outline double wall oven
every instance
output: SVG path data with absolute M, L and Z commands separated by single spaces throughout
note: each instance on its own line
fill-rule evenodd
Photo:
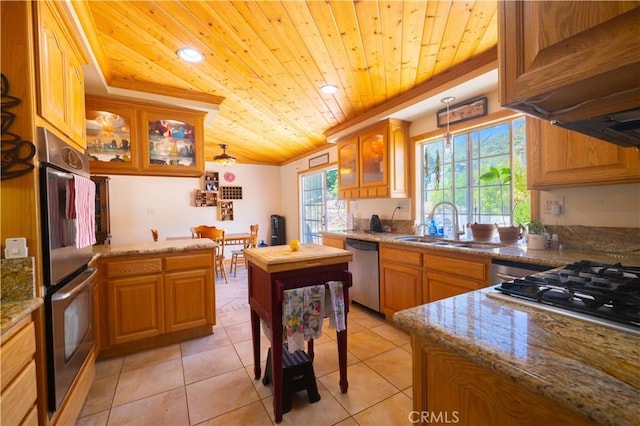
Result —
M 93 313 L 93 282 L 95 270 L 87 266 L 92 256 L 91 238 L 87 239 L 87 220 L 93 209 L 90 204 L 95 202 L 95 187 L 88 187 L 89 177 L 88 158 L 44 128 L 38 128 L 38 140 L 42 244 L 43 250 L 43 273 L 45 288 L 45 321 L 47 356 L 49 410 L 51 414 L 59 408 L 76 376 L 92 350 L 94 338 Z M 77 202 L 77 197 L 82 197 L 82 203 Z M 90 197 L 93 188 L 93 201 Z M 83 194 L 78 193 L 80 187 Z

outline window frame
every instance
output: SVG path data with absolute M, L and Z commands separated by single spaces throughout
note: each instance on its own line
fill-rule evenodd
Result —
M 433 129 L 433 130 L 411 137 L 414 159 L 412 163 L 415 171 L 414 176 L 414 195 L 415 199 L 414 208 L 414 214 L 416 219 L 416 223 L 420 225 L 424 224 L 426 229 L 425 217 L 429 212 L 424 212 L 423 193 L 423 182 L 422 175 L 423 171 L 422 162 L 422 144 L 426 142 L 441 139 L 443 135 L 442 129 Z M 526 115 L 516 112 L 503 109 L 480 118 L 452 126 L 450 130 L 455 134 L 460 134 L 473 132 L 485 128 L 505 122 L 515 120 L 519 118 L 526 118 Z M 539 220 L 539 191 L 535 190 L 529 190 L 530 200 L 530 214 L 531 220 Z

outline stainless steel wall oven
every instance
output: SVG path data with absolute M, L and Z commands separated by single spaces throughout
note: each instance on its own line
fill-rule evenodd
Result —
M 87 266 L 92 256 L 91 237 L 81 225 L 87 226 L 88 216 L 92 214 L 95 201 L 95 187 L 85 186 L 83 194 L 76 193 L 79 183 L 86 186 L 89 179 L 89 167 L 87 157 L 73 148 L 44 128 L 38 128 L 38 141 L 42 243 L 43 251 L 43 273 L 45 289 L 45 314 L 49 408 L 50 413 L 55 412 L 63 401 L 71 385 L 92 349 L 94 339 L 93 314 L 93 282 L 95 270 Z M 82 204 L 77 203 L 75 197 L 82 197 Z

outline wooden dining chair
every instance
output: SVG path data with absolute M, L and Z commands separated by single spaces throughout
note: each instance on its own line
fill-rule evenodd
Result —
M 230 265 L 230 273 L 233 272 L 233 276 L 236 277 L 238 265 L 245 266 L 246 268 L 246 264 L 244 256 L 244 249 L 248 248 L 257 247 L 259 226 L 258 224 L 250 225 L 250 231 L 251 239 L 245 245 L 243 249 L 236 250 L 232 250 L 232 255 Z
M 201 225 L 198 226 L 190 228 L 192 238 L 211 238 L 211 233 L 214 229 L 218 229 L 215 226 Z M 202 233 L 206 234 L 208 235 L 203 236 Z
M 215 250 L 215 272 L 220 274 L 224 279 L 225 283 L 228 283 L 227 275 L 224 264 L 225 257 L 224 253 L 225 245 L 225 230 L 216 228 L 211 231 L 211 239 L 218 243 L 218 245 Z
M 216 275 L 220 274 L 228 284 L 228 279 L 224 264 L 225 230 L 217 228 L 214 226 L 201 225 L 196 227 L 192 228 L 192 237 L 197 238 L 208 238 L 218 243 L 218 245 L 215 249 L 214 261 L 215 271 Z

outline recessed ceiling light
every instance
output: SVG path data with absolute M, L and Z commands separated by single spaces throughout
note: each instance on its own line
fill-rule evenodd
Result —
M 320 91 L 325 94 L 333 94 L 337 92 L 338 90 L 337 86 L 328 84 L 321 87 L 320 86 Z
M 178 49 L 177 53 L 178 57 L 188 62 L 195 63 L 201 62 L 204 58 L 203 54 L 193 48 L 189 47 Z

